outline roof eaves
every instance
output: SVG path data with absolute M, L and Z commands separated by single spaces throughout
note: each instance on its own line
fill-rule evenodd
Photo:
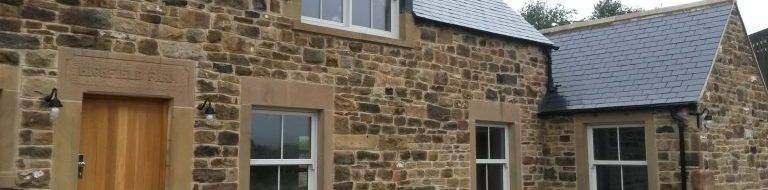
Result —
M 623 106 L 609 107 L 591 108 L 581 109 L 570 109 L 552 110 L 548 110 L 540 111 L 537 115 L 541 116 L 558 115 L 581 113 L 605 112 L 614 111 L 631 111 L 635 110 L 658 109 L 671 108 L 675 107 L 686 106 L 697 106 L 698 101 L 687 101 L 683 102 L 663 103 L 658 104 L 640 105 Z

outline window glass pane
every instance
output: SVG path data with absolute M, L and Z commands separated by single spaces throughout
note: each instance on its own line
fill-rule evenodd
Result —
M 593 138 L 594 160 L 618 160 L 618 152 L 617 145 L 618 145 L 616 133 L 616 128 L 594 128 L 593 131 Z
M 354 25 L 366 27 L 370 28 L 371 26 L 371 0 L 353 0 L 351 1 L 352 7 L 352 24 Z
M 343 16 L 342 11 L 343 7 L 342 0 L 322 0 L 322 19 L 327 20 L 338 22 L 343 22 Z
M 280 166 L 280 190 L 308 190 L 308 166 L 304 165 L 295 165 L 293 166 Z
M 487 188 L 486 181 L 487 180 L 486 175 L 486 165 L 484 164 L 478 164 L 476 168 L 477 182 L 477 189 L 480 190 L 484 190 Z
M 490 135 L 490 155 L 491 159 L 502 159 L 506 158 L 505 153 L 505 129 L 503 128 L 495 127 L 491 127 L 489 128 L 488 128 Z
M 272 115 L 260 113 L 253 113 L 252 118 L 251 141 L 251 159 L 280 159 L 281 125 L 281 115 Z
M 630 128 L 619 128 L 620 141 L 620 146 L 621 160 L 645 160 L 645 147 L 644 128 L 640 127 L 632 127 Z
M 621 190 L 621 183 L 620 179 L 621 175 L 621 171 L 620 166 L 598 165 L 596 167 L 596 185 L 598 190 Z
M 503 180 L 504 176 L 503 174 L 504 174 L 503 164 L 489 164 L 487 165 L 487 169 L 488 175 L 487 173 L 488 180 L 487 182 L 488 190 L 504 190 Z
M 311 159 L 311 117 L 305 116 L 286 115 L 284 116 L 283 147 L 284 159 Z
M 255 190 L 278 190 L 278 166 L 250 166 L 250 189 Z
M 623 166 L 622 168 L 623 172 L 623 176 L 624 190 L 644 190 L 648 188 L 647 179 L 647 170 L 646 166 Z
M 373 7 L 372 12 L 372 28 L 382 30 L 390 31 L 391 16 L 391 5 L 390 0 L 372 0 Z
M 488 128 L 486 127 L 477 127 L 476 130 L 476 155 L 477 159 L 487 159 L 489 158 L 488 151 Z
M 303 0 L 301 1 L 302 11 L 302 16 L 306 16 L 316 18 L 320 18 L 320 0 Z

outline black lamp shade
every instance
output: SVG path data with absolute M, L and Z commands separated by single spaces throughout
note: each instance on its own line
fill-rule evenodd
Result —
M 59 108 L 63 107 L 63 106 L 61 102 L 58 98 L 57 88 L 53 88 L 50 95 L 47 96 L 43 98 L 43 102 L 44 101 L 46 106 L 50 108 Z
M 211 115 L 216 114 L 215 110 L 212 106 L 212 105 L 209 104 L 209 105 L 204 108 L 204 110 L 203 110 L 205 115 Z
M 59 108 L 63 107 L 62 103 L 61 102 L 58 98 L 53 98 L 55 99 L 52 99 L 47 102 L 47 106 L 50 108 Z
M 203 114 L 207 115 L 211 115 L 216 114 L 215 110 L 212 105 L 208 100 L 205 100 L 204 103 L 201 104 L 197 106 L 197 109 L 203 112 Z

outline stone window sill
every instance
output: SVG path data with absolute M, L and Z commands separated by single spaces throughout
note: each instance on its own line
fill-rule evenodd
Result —
M 406 48 L 415 48 L 417 43 L 407 41 L 400 39 L 395 39 L 378 36 L 374 35 L 359 33 L 337 29 L 303 23 L 295 19 L 292 24 L 294 29 L 306 32 L 322 34 L 351 39 L 365 41 L 382 44 L 396 46 Z

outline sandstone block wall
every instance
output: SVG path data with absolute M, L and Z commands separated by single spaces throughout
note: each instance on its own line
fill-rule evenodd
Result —
M 194 161 L 192 177 L 194 189 L 235 189 L 238 185 L 238 161 L 237 142 L 242 136 L 238 118 L 251 110 L 240 110 L 240 77 L 254 77 L 328 85 L 336 89 L 334 126 L 323 126 L 333 128 L 337 144 L 358 140 L 353 135 L 379 136 L 378 140 L 360 148 L 334 147 L 333 185 L 335 189 L 470 189 L 470 153 L 467 101 L 476 100 L 507 102 L 521 105 L 523 122 L 515 125 L 522 128 L 523 154 L 526 160 L 522 171 L 525 187 L 532 190 L 545 179 L 540 165 L 546 165 L 540 142 L 540 121 L 535 114 L 546 85 L 546 56 L 539 46 L 485 33 L 419 20 L 417 26 L 416 41 L 414 47 L 394 46 L 294 30 L 291 19 L 283 16 L 286 0 L 153 0 L 145 1 L 111 0 L 0 0 L 0 63 L 18 68 L 21 73 L 19 103 L 18 149 L 11 151 L 4 150 L 3 154 L 14 154 L 17 177 L 15 184 L 16 188 L 57 189 L 51 185 L 51 165 L 64 164 L 51 162 L 55 123 L 48 119 L 48 109 L 42 106 L 40 101 L 59 81 L 57 62 L 58 48 L 65 47 L 156 57 L 192 60 L 196 62 L 195 101 L 199 104 L 205 99 L 213 100 L 219 122 L 209 124 L 199 115 L 194 119 Z M 404 161 L 407 166 L 401 170 L 389 169 L 395 161 Z M 35 177 L 41 171 L 44 175 Z
M 750 45 L 741 19 L 738 10 L 733 12 L 721 43 L 717 58 L 703 96 L 701 105 L 711 111 L 714 116 L 714 125 L 701 132 L 706 137 L 706 141 L 702 141 L 702 149 L 707 151 L 703 154 L 701 172 L 710 178 L 710 183 L 714 185 L 714 189 L 758 189 L 768 187 L 768 131 L 768 93 L 764 82 L 761 78 L 755 55 Z
M 538 159 L 529 159 L 524 161 L 537 163 L 542 165 L 542 172 L 544 181 L 543 185 L 544 189 L 577 189 L 577 181 L 576 150 L 576 129 L 577 125 L 572 116 L 551 116 L 544 119 L 546 123 L 542 137 L 546 141 L 542 146 L 542 157 Z
M 618 124 L 643 123 L 645 127 L 650 128 L 654 131 L 653 136 L 646 136 L 646 141 L 655 141 L 655 149 L 650 149 L 645 153 L 657 156 L 656 166 L 652 167 L 652 160 L 647 160 L 649 173 L 656 173 L 656 183 L 649 182 L 650 189 L 672 190 L 680 188 L 679 167 L 678 126 L 670 115 L 671 109 L 656 109 L 652 110 L 618 111 L 552 116 L 548 116 L 543 119 L 545 122 L 543 152 L 545 159 L 538 161 L 543 164 L 543 172 L 545 181 L 541 185 L 546 189 L 572 189 L 587 188 L 589 187 L 578 183 L 588 183 L 584 171 L 590 169 L 581 167 L 579 163 L 587 163 L 587 157 L 578 156 L 577 150 L 588 145 L 577 142 L 577 138 L 587 138 L 578 136 L 577 132 L 589 124 L 608 124 L 613 123 Z M 698 152 L 700 148 L 693 136 L 698 136 L 695 127 L 695 116 L 686 117 L 688 126 L 686 133 L 686 146 L 689 171 L 697 167 L 699 160 Z M 595 117 L 603 117 L 595 123 L 583 123 Z M 626 115 L 641 114 L 630 118 Z M 611 115 L 608 117 L 602 116 Z

